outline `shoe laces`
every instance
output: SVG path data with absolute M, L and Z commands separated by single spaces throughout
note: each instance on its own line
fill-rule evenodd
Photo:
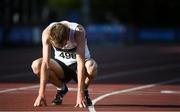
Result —
M 63 98 L 66 93 L 67 93 L 68 89 L 66 85 L 64 84 L 63 83 L 62 90 L 57 90 L 56 97 L 58 99 Z

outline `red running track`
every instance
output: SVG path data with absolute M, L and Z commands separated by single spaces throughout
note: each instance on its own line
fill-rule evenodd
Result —
M 98 63 L 99 67 L 99 72 L 93 83 L 89 88 L 90 94 L 91 99 L 93 100 L 94 106 L 87 108 L 82 109 L 74 108 L 75 103 L 76 99 L 76 84 L 72 83 L 68 84 L 70 90 L 64 98 L 63 104 L 58 106 L 51 106 L 50 102 L 54 96 L 56 91 L 55 87 L 49 84 L 47 88 L 46 96 L 48 105 L 47 107 L 38 107 L 34 108 L 33 105 L 34 101 L 37 96 L 38 88 L 38 78 L 33 75 L 31 70 L 30 65 L 33 60 L 39 56 L 40 48 L 27 48 L 5 49 L 1 51 L 1 55 L 0 57 L 2 60 L 0 64 L 0 71 L 1 75 L 0 80 L 0 111 L 88 111 L 92 112 L 97 111 L 145 111 L 143 112 L 152 111 L 180 111 L 180 65 L 179 66 L 180 60 L 180 46 L 139 46 L 121 47 L 117 45 L 115 46 L 110 46 L 92 47 L 92 54 L 95 58 Z M 7 56 L 14 53 L 14 57 L 21 57 L 16 59 L 8 59 Z

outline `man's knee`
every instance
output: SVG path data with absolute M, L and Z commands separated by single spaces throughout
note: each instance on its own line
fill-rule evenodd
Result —
M 41 64 L 41 62 L 42 64 L 41 59 L 36 59 L 38 60 L 33 61 L 31 67 L 33 71 L 34 74 L 39 75 L 40 74 Z
M 97 69 L 98 67 L 97 63 L 93 60 L 92 61 L 88 61 L 86 64 L 86 68 L 87 72 L 90 77 L 95 77 L 97 73 Z

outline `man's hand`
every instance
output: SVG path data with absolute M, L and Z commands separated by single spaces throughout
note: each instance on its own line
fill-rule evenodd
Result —
M 78 92 L 77 97 L 76 103 L 75 107 L 86 108 L 86 102 L 84 98 L 84 94 Z
M 45 97 L 43 97 L 39 95 L 36 99 L 35 104 L 34 102 L 34 107 L 41 106 L 47 106 L 46 100 Z

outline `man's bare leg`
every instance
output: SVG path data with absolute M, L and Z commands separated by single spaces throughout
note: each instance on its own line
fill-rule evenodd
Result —
M 62 88 L 62 90 L 57 90 L 57 92 L 56 96 L 52 102 L 53 105 L 60 104 L 62 103 L 62 99 L 65 94 L 66 94 L 68 90 L 67 86 L 63 84 L 63 82 L 59 79 L 63 79 L 64 76 L 61 75 L 65 73 L 63 71 L 62 69 L 56 61 L 52 59 L 50 61 L 50 68 L 47 70 L 48 74 L 47 76 L 41 76 L 40 74 L 42 62 L 42 58 L 40 58 L 38 59 L 34 61 L 33 60 L 32 67 L 34 74 L 36 74 L 39 78 L 40 76 L 40 81 L 43 77 L 43 80 L 46 79 L 46 84 L 47 82 L 48 81 L 54 85 L 58 88 Z
M 85 85 L 85 89 L 84 93 L 87 105 L 87 106 L 91 106 L 92 104 L 92 102 L 89 96 L 88 88 L 92 80 L 93 80 L 97 73 L 97 66 L 96 62 L 92 59 L 87 61 L 86 61 L 85 65 L 86 69 L 86 74 Z
M 89 86 L 92 80 L 93 80 L 97 73 L 97 66 L 96 62 L 92 59 L 91 59 L 87 61 L 86 61 L 85 65 L 86 69 L 86 75 L 85 84 L 85 88 L 86 90 Z

